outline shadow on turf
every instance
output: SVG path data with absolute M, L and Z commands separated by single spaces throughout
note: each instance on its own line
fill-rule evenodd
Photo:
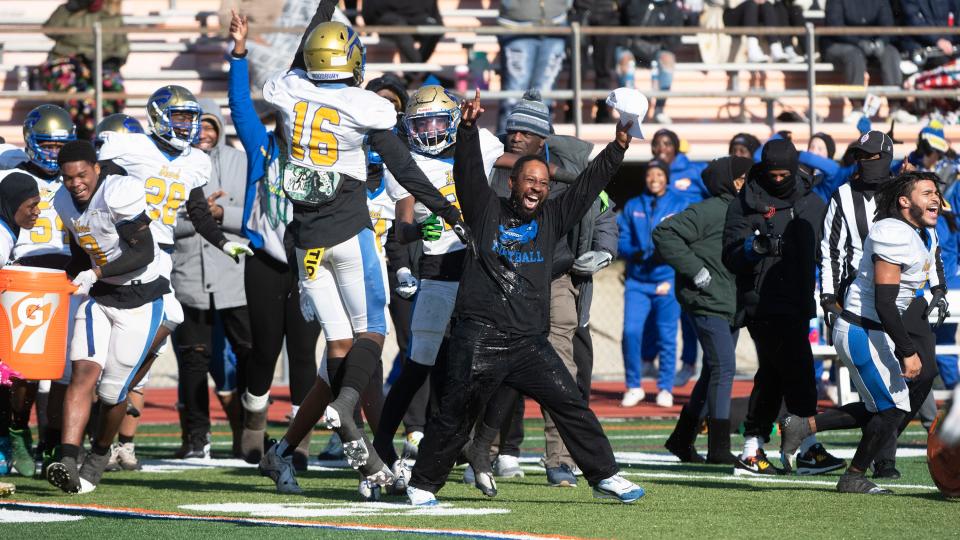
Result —
M 263 478 L 264 482 L 252 482 L 248 484 L 240 484 L 190 479 L 178 479 L 169 478 L 165 479 L 150 480 L 149 485 L 152 490 L 195 492 L 207 492 L 228 493 L 232 492 L 249 493 L 263 493 L 276 494 L 275 487 L 269 479 Z M 356 490 L 339 487 L 325 487 L 321 489 L 304 489 L 303 497 L 342 499 L 356 496 Z M 109 489 L 111 485 L 143 486 L 143 480 L 134 478 L 124 479 L 115 478 L 104 484 L 104 488 Z

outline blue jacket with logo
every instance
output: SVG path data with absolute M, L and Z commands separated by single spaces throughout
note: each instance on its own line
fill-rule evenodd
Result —
M 686 197 L 669 188 L 660 198 L 646 192 L 629 200 L 618 218 L 619 234 L 618 255 L 627 261 L 627 279 L 656 283 L 674 279 L 674 270 L 657 255 L 652 235 L 655 227 L 667 218 L 684 210 L 688 205 Z
M 709 193 L 701 178 L 702 171 L 706 168 L 706 164 L 692 162 L 684 153 L 678 153 L 670 167 L 670 187 L 686 201 L 686 205 L 694 204 L 710 197 Z

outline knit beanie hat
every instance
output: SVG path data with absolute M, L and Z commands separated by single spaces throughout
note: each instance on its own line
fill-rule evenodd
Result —
M 542 138 L 546 138 L 552 133 L 551 122 L 551 117 L 549 109 L 542 101 L 539 91 L 531 89 L 524 94 L 522 99 L 512 110 L 506 120 L 506 132 L 520 131 L 532 133 Z
M 821 139 L 826 147 L 828 155 L 827 158 L 833 159 L 836 151 L 836 144 L 833 138 L 828 134 L 823 132 L 819 132 L 814 134 L 811 138 L 817 138 Z

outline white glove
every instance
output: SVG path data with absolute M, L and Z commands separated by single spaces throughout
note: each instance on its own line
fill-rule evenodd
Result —
M 702 290 L 709 286 L 712 280 L 712 276 L 706 267 L 702 267 L 694 277 L 693 281 L 698 289 Z
M 573 273 L 584 276 L 590 276 L 609 265 L 612 260 L 612 255 L 604 251 L 588 251 L 576 259 L 573 264 L 572 269 Z
M 396 274 L 399 284 L 395 290 L 399 296 L 406 299 L 410 298 L 417 292 L 419 283 L 408 268 L 404 267 L 399 269 Z
M 253 256 L 253 251 L 248 246 L 237 242 L 227 241 L 221 248 L 223 252 L 239 263 L 240 256 Z
M 92 287 L 98 280 L 96 273 L 93 269 L 89 269 L 82 272 L 77 275 L 72 282 L 77 288 L 72 294 L 77 295 L 87 295 Z
M 305 320 L 309 322 L 313 320 L 320 321 L 316 308 L 313 301 L 305 290 L 301 283 L 299 286 L 299 303 L 301 312 Z

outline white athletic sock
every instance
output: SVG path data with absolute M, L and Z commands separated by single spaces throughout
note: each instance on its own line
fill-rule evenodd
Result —
M 250 411 L 260 411 L 266 408 L 269 403 L 269 392 L 268 392 L 262 396 L 255 396 L 248 392 L 250 391 L 245 391 L 242 397 L 242 404 L 244 408 Z
M 799 448 L 799 455 L 803 455 L 813 446 L 818 443 L 815 434 L 811 434 L 802 440 L 801 444 Z
M 743 451 L 741 455 L 741 459 L 745 459 L 756 456 L 757 450 L 762 448 L 762 443 L 759 437 L 753 436 L 745 438 L 744 444 Z
M 291 420 L 296 417 L 297 413 L 298 413 L 300 406 L 296 405 L 292 405 L 291 409 Z

